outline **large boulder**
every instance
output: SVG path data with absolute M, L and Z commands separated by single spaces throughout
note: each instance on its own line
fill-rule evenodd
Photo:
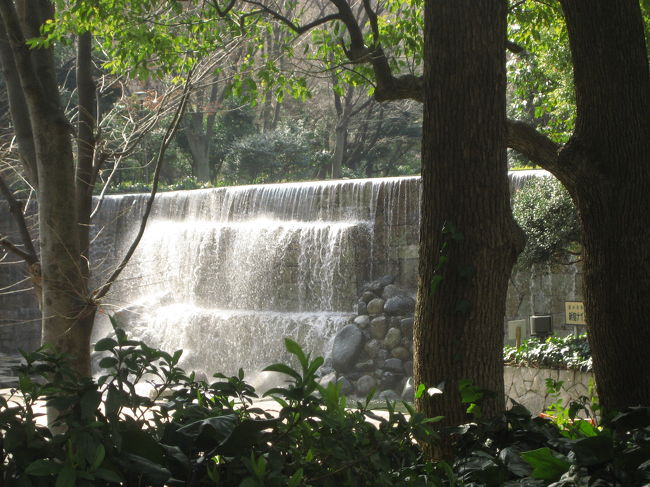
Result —
M 339 331 L 335 337 L 331 356 L 334 369 L 340 372 L 350 369 L 355 363 L 363 347 L 364 337 L 360 329 L 355 324 L 349 324 Z
M 387 349 L 391 350 L 399 345 L 401 340 L 401 331 L 397 328 L 390 328 L 387 332 L 384 339 L 384 343 Z
M 383 316 L 379 316 L 373 319 L 372 319 L 369 326 L 370 334 L 372 338 L 380 340 L 384 338 L 386 334 L 388 327 L 387 319 Z
M 373 299 L 377 298 L 378 297 L 375 293 L 368 291 L 364 291 L 360 299 L 362 301 L 366 303 L 368 303 Z
M 383 308 L 384 313 L 388 315 L 404 315 L 413 314 L 415 307 L 415 300 L 409 296 L 394 296 L 385 301 Z
M 370 321 L 370 317 L 367 315 L 359 315 L 361 316 L 357 316 L 354 320 L 354 323 L 359 327 L 363 329 L 367 327 L 369 325 Z
M 372 300 L 367 304 L 367 313 L 370 315 L 378 315 L 383 313 L 384 309 L 385 301 L 380 298 L 376 298 Z
M 413 329 L 414 319 L 413 317 L 408 317 L 401 320 L 400 321 L 400 327 L 402 335 L 402 336 L 407 337 L 412 337 L 413 333 Z
M 364 397 L 368 395 L 373 388 L 374 390 L 377 386 L 377 382 L 375 378 L 370 375 L 364 375 L 357 380 L 356 387 L 356 391 L 358 395 Z
M 402 360 L 395 358 L 392 358 L 385 360 L 385 361 L 381 369 L 398 374 L 403 374 L 403 364 Z
M 341 386 L 340 393 L 343 395 L 349 395 L 353 393 L 354 389 L 354 387 L 348 378 L 344 377 L 340 377 L 337 381 L 337 385 Z
M 379 340 L 375 339 L 371 339 L 365 344 L 364 349 L 366 354 L 372 359 L 374 359 L 378 354 L 378 353 L 381 349 L 381 344 Z
M 403 361 L 406 361 L 410 359 L 410 353 L 408 349 L 402 346 L 398 346 L 391 350 L 391 356 L 395 358 L 399 359 Z

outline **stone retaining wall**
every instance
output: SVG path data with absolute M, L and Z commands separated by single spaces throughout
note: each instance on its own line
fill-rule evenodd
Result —
M 511 398 L 528 408 L 533 414 L 537 414 L 545 410 L 549 405 L 558 400 L 555 395 L 551 396 L 547 393 L 545 382 L 547 378 L 563 382 L 559 397 L 565 404 L 571 400 L 577 400 L 581 397 L 590 397 L 589 390 L 594 378 L 592 373 L 587 373 L 574 370 L 561 370 L 506 366 L 504 372 L 504 377 L 506 398 Z

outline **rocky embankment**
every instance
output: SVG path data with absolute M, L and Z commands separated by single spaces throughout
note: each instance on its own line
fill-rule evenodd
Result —
M 356 316 L 335 336 L 332 353 L 323 369 L 321 383 L 326 384 L 334 381 L 340 384 L 342 393 L 351 396 L 364 397 L 375 388 L 380 399 L 412 399 L 413 390 L 411 385 L 413 348 L 412 341 L 413 317 L 415 306 L 415 300 L 412 293 L 394 284 L 394 277 L 385 276 L 364 286 L 358 302 Z

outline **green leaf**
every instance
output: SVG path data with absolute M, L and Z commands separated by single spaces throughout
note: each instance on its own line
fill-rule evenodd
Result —
M 277 364 L 273 364 L 267 367 L 262 371 L 276 372 L 285 374 L 290 376 L 294 378 L 298 381 L 301 381 L 302 379 L 301 375 L 296 371 L 287 365 L 279 363 Z
M 158 441 L 144 431 L 140 430 L 132 430 L 122 432 L 123 450 L 129 453 L 146 459 L 157 464 L 162 464 L 164 460 L 163 451 Z
M 105 448 L 103 444 L 99 444 L 96 449 L 95 458 L 91 466 L 91 470 L 95 470 L 99 468 L 99 467 L 102 463 L 105 457 Z
M 229 457 L 243 456 L 250 450 L 251 446 L 255 444 L 260 438 L 260 433 L 265 430 L 272 428 L 277 424 L 278 419 L 272 419 L 268 420 L 245 420 L 234 428 L 227 438 L 220 444 L 216 450 L 218 454 Z
M 581 439 L 574 442 L 572 449 L 575 455 L 577 464 L 581 466 L 592 466 L 611 461 L 614 454 L 614 446 L 611 438 L 604 435 L 599 435 Z
M 239 485 L 239 487 L 260 487 L 258 482 L 252 477 L 246 477 Z
M 183 351 L 181 348 L 180 350 L 176 350 L 173 354 L 172 359 L 171 361 L 172 365 L 176 365 L 178 362 L 183 352 Z
M 288 487 L 297 487 L 302 484 L 301 483 L 304 476 L 303 470 L 304 469 L 300 468 L 290 477 L 287 483 Z
M 63 465 L 62 464 L 49 459 L 39 459 L 29 464 L 25 469 L 25 473 L 29 475 L 36 476 L 46 476 L 58 473 L 61 469 Z
M 59 473 L 56 480 L 55 487 L 76 487 L 76 473 L 74 469 L 71 464 L 66 464 L 63 468 Z
M 307 358 L 299 344 L 289 338 L 285 338 L 285 346 L 288 352 L 296 356 L 301 364 L 305 372 L 308 368 L 308 363 Z
M 519 477 L 525 477 L 531 475 L 531 466 L 522 459 L 520 453 L 522 453 L 515 448 L 510 446 L 501 450 L 499 454 L 499 458 L 508 469 L 510 472 Z
M 118 363 L 118 362 L 117 358 L 110 356 L 112 357 L 106 357 L 102 358 L 99 362 L 99 367 L 104 369 L 111 368 L 115 367 Z
M 105 337 L 107 338 L 100 339 L 95 345 L 95 351 L 101 352 L 110 350 L 114 348 L 118 345 L 117 341 L 110 337 Z
M 521 453 L 521 457 L 529 464 L 533 467 L 531 477 L 538 479 L 554 481 L 558 480 L 563 474 L 569 470 L 571 464 L 567 461 L 555 456 L 547 446 L 539 449 Z

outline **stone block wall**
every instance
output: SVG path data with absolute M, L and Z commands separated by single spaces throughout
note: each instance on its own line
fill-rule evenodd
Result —
M 594 380 L 593 374 L 572 370 L 561 370 L 506 366 L 504 372 L 505 389 L 506 399 L 510 398 L 525 406 L 534 414 L 538 414 L 545 410 L 550 404 L 557 401 L 559 397 L 548 395 L 545 382 L 547 378 L 563 382 L 560 391 L 559 399 L 565 404 L 572 400 L 577 400 L 581 397 L 589 397 L 590 387 Z

